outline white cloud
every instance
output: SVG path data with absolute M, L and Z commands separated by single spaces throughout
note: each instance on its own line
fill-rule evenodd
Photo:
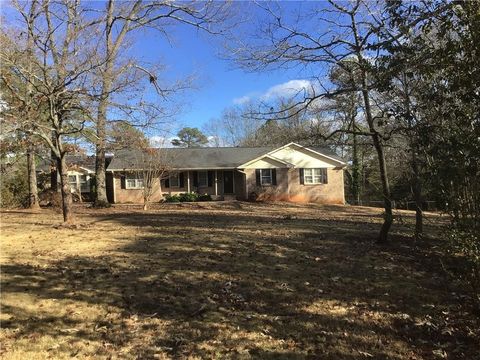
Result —
M 233 99 L 233 103 L 236 105 L 241 105 L 250 101 L 251 99 L 251 97 L 247 95 L 244 96 L 236 98 Z
M 276 98 L 287 97 L 293 97 L 300 93 L 301 94 L 311 91 L 312 83 L 308 80 L 304 80 L 298 79 L 296 80 L 291 80 L 287 82 L 277 85 L 270 87 L 260 98 L 264 100 L 268 100 Z
M 246 103 L 252 100 L 258 99 L 263 101 L 267 101 L 272 100 L 278 98 L 287 98 L 296 97 L 297 95 L 302 96 L 306 93 L 310 93 L 312 90 L 313 84 L 311 81 L 303 79 L 295 79 L 271 87 L 263 92 L 253 92 L 240 97 L 234 98 L 233 103 L 237 105 L 241 105 Z
M 155 135 L 150 137 L 149 138 L 150 145 L 153 147 L 172 147 L 171 141 L 176 137 L 167 137 Z

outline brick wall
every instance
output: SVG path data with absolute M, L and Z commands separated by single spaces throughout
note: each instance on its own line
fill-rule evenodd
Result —
M 274 200 L 281 201 L 306 202 L 336 204 L 344 204 L 344 189 L 343 168 L 328 168 L 327 173 L 328 184 L 304 185 L 300 184 L 299 169 L 290 169 L 284 168 L 282 169 L 276 169 L 276 174 L 277 186 L 256 186 L 256 180 L 255 169 L 245 169 L 247 188 L 247 199 L 252 192 L 256 193 L 259 200 Z

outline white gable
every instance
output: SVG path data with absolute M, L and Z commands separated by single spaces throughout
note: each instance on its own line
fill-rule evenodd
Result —
M 277 158 L 292 164 L 297 168 L 333 168 L 338 166 L 338 162 L 332 160 L 325 156 L 320 155 L 313 152 L 294 145 L 291 145 L 286 147 L 281 148 L 272 152 L 271 155 Z
M 251 162 L 246 166 L 244 167 L 249 168 L 260 169 L 279 168 L 283 168 L 287 167 L 287 165 L 279 161 L 277 161 L 266 156 L 264 157 L 259 159 L 255 161 Z
M 343 162 L 328 156 L 294 143 L 290 143 L 266 154 L 241 165 L 237 168 L 284 168 L 288 167 L 301 168 L 333 168 L 347 165 Z

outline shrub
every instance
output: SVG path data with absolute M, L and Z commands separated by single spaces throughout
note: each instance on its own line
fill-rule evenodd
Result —
M 179 195 L 179 198 L 180 202 L 193 202 L 197 201 L 198 197 L 198 194 L 196 193 L 183 193 Z
M 202 202 L 208 201 L 212 201 L 212 199 L 210 195 L 208 194 L 203 194 L 198 196 L 197 201 Z
M 26 170 L 24 167 L 20 167 L 13 171 L 7 171 L 1 174 L 0 189 L 0 207 L 5 208 L 28 207 L 29 201 L 29 196 L 28 179 Z
M 199 202 L 212 201 L 212 200 L 211 196 L 207 194 L 203 194 L 201 195 L 197 193 L 180 193 L 182 194 L 174 195 L 166 195 L 164 198 L 164 202 L 172 203 L 185 202 Z
M 165 202 L 180 202 L 180 198 L 179 200 L 178 195 L 166 195 L 165 198 Z
M 469 283 L 473 291 L 473 297 L 480 309 L 480 236 L 478 230 L 474 227 L 469 228 L 451 227 L 449 234 L 450 243 L 449 252 L 458 260 L 455 265 L 453 270 L 456 276 L 461 280 Z
M 41 206 L 50 206 L 56 208 L 61 208 L 62 206 L 62 197 L 60 191 L 54 191 L 50 189 L 48 189 L 39 193 L 39 201 Z

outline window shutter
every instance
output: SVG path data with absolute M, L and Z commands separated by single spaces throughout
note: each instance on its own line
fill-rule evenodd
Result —
M 302 184 L 303 186 L 304 182 L 304 170 L 305 169 L 301 168 L 299 170 L 299 176 L 300 184 Z
M 323 180 L 322 178 L 324 184 L 327 184 L 328 183 L 327 168 L 323 168 L 325 169 L 322 169 L 323 176 Z
M 277 185 L 276 173 L 276 169 L 272 169 L 271 172 L 272 170 L 272 185 Z
M 214 177 L 213 171 L 208 171 L 208 187 L 212 187 L 213 185 L 213 175 Z
M 182 172 L 180 173 L 179 174 L 179 187 L 182 188 L 184 187 L 184 173 Z
M 193 185 L 194 187 L 198 187 L 198 171 L 193 171 Z
M 255 171 L 256 177 L 256 184 L 257 186 L 261 186 L 260 174 L 261 170 L 260 169 L 256 169 Z
M 169 188 L 170 186 L 170 184 L 169 177 L 167 177 L 164 182 L 164 186 L 165 188 Z
M 120 178 L 121 182 L 121 189 L 126 189 L 126 176 L 125 174 L 121 174 Z

